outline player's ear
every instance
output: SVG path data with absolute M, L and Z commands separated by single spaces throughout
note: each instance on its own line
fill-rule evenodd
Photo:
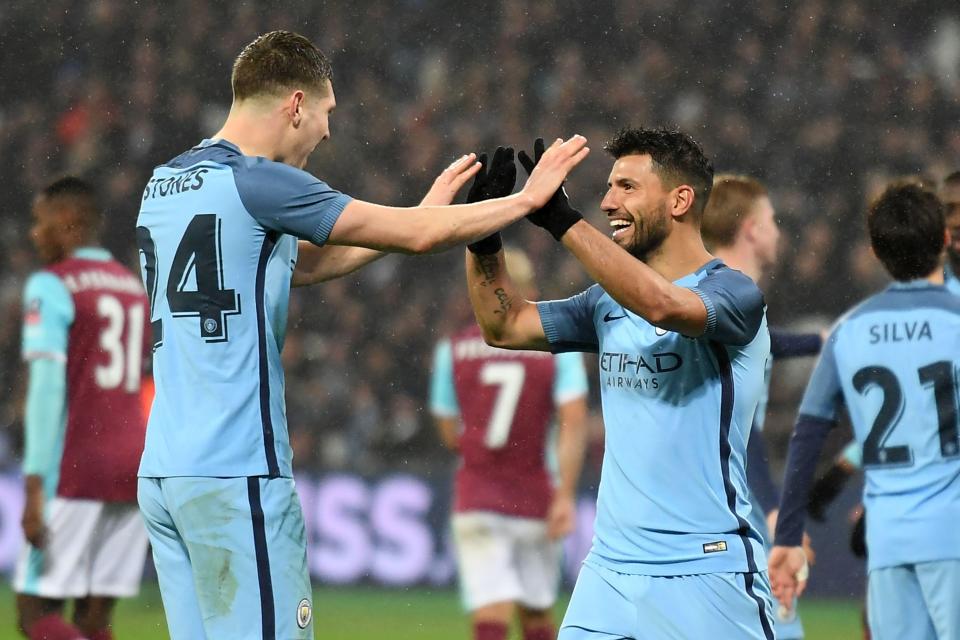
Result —
M 296 90 L 288 97 L 285 110 L 287 111 L 291 120 L 291 124 L 296 128 L 299 127 L 302 120 L 303 103 L 305 96 L 303 90 Z
M 672 191 L 671 214 L 675 219 L 687 213 L 693 206 L 695 195 L 694 190 L 689 185 L 681 184 Z

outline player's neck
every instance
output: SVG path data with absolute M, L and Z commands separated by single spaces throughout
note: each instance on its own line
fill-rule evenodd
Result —
M 688 229 L 681 227 L 672 232 L 664 241 L 659 248 L 650 254 L 644 262 L 669 281 L 673 281 L 694 272 L 715 257 L 705 249 L 698 229 Z
M 272 160 L 277 160 L 281 155 L 279 147 L 282 136 L 277 130 L 277 126 L 269 112 L 254 107 L 238 107 L 234 104 L 222 128 L 214 135 L 212 139 L 221 139 L 236 145 L 245 156 L 262 157 Z
M 756 253 L 747 247 L 735 245 L 720 247 L 713 249 L 714 255 L 724 261 L 726 265 L 743 273 L 753 279 L 755 283 L 759 283 L 764 274 L 764 270 Z
M 943 269 L 938 267 L 930 274 L 924 279 L 932 284 L 937 285 L 943 285 L 945 282 L 944 276 Z

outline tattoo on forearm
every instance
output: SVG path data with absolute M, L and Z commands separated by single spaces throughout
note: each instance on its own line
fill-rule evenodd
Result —
M 494 310 L 494 314 L 505 314 L 512 308 L 512 299 L 506 291 L 502 288 L 497 288 L 494 292 L 499 303 L 499 308 Z
M 482 276 L 480 285 L 485 287 L 493 283 L 498 275 L 498 269 L 499 263 L 497 255 L 477 255 L 478 274 Z

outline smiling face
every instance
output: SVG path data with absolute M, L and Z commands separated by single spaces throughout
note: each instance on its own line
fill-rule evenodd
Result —
M 672 190 L 666 189 L 654 168 L 651 155 L 623 155 L 615 161 L 608 180 L 608 189 L 601 203 L 601 209 L 606 213 L 611 229 L 611 236 L 614 241 L 638 259 L 646 261 L 652 253 L 658 249 L 670 233 L 671 213 L 670 197 Z

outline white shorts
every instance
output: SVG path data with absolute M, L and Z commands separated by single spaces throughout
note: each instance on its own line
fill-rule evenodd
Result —
M 455 514 L 451 520 L 459 570 L 462 596 L 465 608 L 470 611 L 499 602 L 515 602 L 530 609 L 543 610 L 551 608 L 557 597 L 561 568 L 561 543 L 548 538 L 545 520 L 510 516 L 489 512 L 466 512 Z
M 133 503 L 111 503 L 92 500 L 53 497 L 46 505 L 47 540 L 42 550 L 25 543 L 16 566 L 13 583 L 14 590 L 18 593 L 53 599 L 83 598 L 89 596 L 114 597 L 130 597 L 138 594 L 147 551 L 147 534 L 137 506 Z

